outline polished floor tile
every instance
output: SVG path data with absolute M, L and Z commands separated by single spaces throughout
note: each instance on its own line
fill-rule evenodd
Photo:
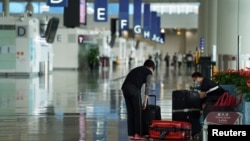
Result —
M 66 70 L 55 70 L 50 74 L 45 76 L 28 78 L 4 77 L 0 79 L 0 141 L 128 141 L 126 122 L 126 109 L 124 100 L 120 88 L 125 76 L 130 69 L 121 66 L 112 69 L 106 68 L 99 68 L 99 70 L 90 72 L 89 70 L 78 71 Z M 160 67 L 154 74 L 154 82 L 151 89 L 151 94 L 157 95 L 156 104 L 161 106 L 161 110 L 162 118 L 171 120 L 172 107 L 171 94 L 174 89 L 189 89 L 191 82 L 190 73 L 186 71 L 184 66 L 181 70 L 175 70 L 171 68 Z M 150 102 L 154 102 L 152 99 Z

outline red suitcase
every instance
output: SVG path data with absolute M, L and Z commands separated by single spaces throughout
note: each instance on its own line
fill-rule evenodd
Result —
M 191 139 L 192 133 L 192 127 L 191 123 L 183 121 L 179 121 L 163 120 L 153 120 L 150 126 L 149 131 L 149 138 L 152 138 L 162 140 L 162 139 L 167 140 L 187 140 Z

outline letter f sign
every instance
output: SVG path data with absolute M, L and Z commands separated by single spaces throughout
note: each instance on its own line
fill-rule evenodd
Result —
M 122 30 L 126 30 L 126 28 L 128 25 L 128 21 L 126 19 L 124 20 L 125 19 L 121 20 L 121 25 L 120 26 Z

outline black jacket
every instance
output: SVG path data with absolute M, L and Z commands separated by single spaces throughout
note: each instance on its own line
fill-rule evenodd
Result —
M 152 75 L 152 73 L 149 69 L 144 66 L 139 66 L 141 67 L 137 67 L 131 70 L 126 77 L 124 82 L 122 86 L 122 90 L 126 84 L 133 85 L 138 89 L 141 89 L 144 83 L 146 83 L 146 80 L 148 75 Z

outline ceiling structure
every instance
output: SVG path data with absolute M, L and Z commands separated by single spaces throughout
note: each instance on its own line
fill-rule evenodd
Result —
M 200 0 L 142 0 L 143 3 L 151 3 L 152 5 L 151 7 L 153 11 L 157 11 L 160 14 L 187 14 L 192 13 L 197 14 L 198 12 L 198 8 L 197 8 L 200 2 Z M 43 2 L 45 3 L 49 0 L 0 0 L 3 2 L 24 2 Z M 119 3 L 120 0 L 108 0 L 110 4 L 111 3 Z M 85 0 L 91 4 L 94 4 L 92 3 L 96 0 Z M 90 9 L 88 10 L 88 14 L 94 14 L 90 12 L 89 11 L 93 10 L 94 9 Z M 134 0 L 129 0 L 131 4 Z M 88 6 L 91 7 L 91 6 L 92 5 Z
M 195 2 L 200 2 L 200 0 L 142 0 L 142 2 L 147 3 L 180 3 Z M 25 1 L 40 2 L 46 2 L 49 0 L 10 0 L 8 1 L 15 2 Z M 110 2 L 108 3 L 119 2 L 119 0 L 107 0 Z M 87 0 L 87 2 L 94 2 L 94 0 Z M 129 0 L 132 2 L 133 2 L 133 0 Z M 5 0 L 1 0 L 3 1 Z
M 195 6 L 198 2 L 199 4 L 201 0 L 142 0 L 143 3 L 152 3 L 156 4 L 156 7 L 159 11 L 159 9 L 163 9 L 163 12 L 159 12 L 159 13 L 164 14 L 166 12 L 170 12 L 167 10 L 172 8 L 170 6 L 166 7 L 166 5 L 162 7 L 158 7 L 161 6 L 162 6 L 163 3 L 173 5 L 171 4 L 175 5 L 179 5 L 183 3 L 190 4 L 194 4 Z M 5 2 L 3 1 L 16 2 L 46 2 L 49 0 L 0 0 L 0 1 Z M 175 34 L 177 33 L 177 30 L 179 31 L 186 30 L 186 29 L 170 29 L 165 31 L 167 32 L 165 33 L 172 34 L 172 33 Z M 117 3 L 121 0 L 108 0 L 110 4 L 111 3 Z M 86 0 L 87 2 L 91 2 L 89 3 L 96 1 L 94 0 Z M 129 0 L 131 4 L 134 0 Z M 184 7 L 184 9 L 188 9 L 186 8 Z

